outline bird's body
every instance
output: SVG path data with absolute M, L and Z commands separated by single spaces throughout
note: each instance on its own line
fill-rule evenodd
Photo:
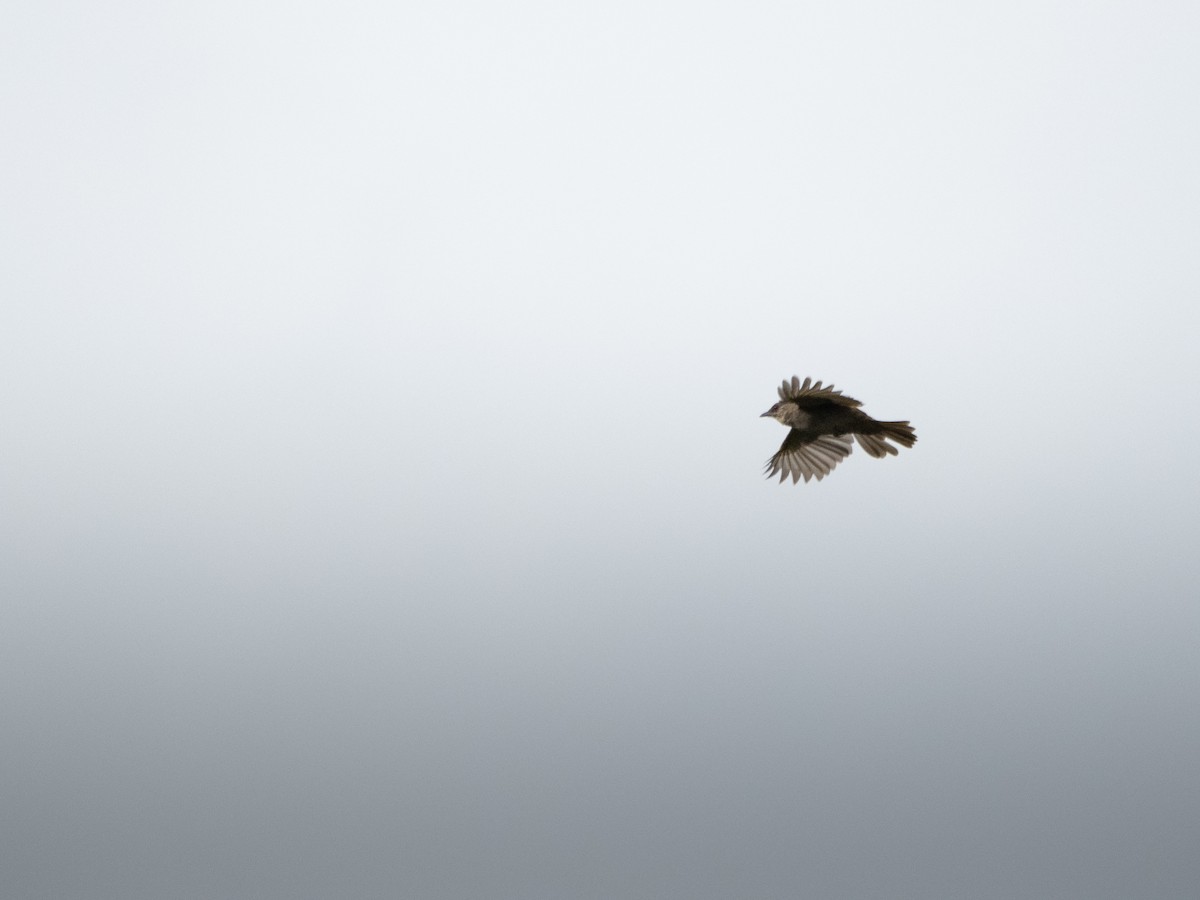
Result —
M 818 381 L 814 385 L 808 377 L 802 383 L 794 375 L 790 381 L 785 380 L 778 390 L 780 400 L 761 416 L 773 418 L 790 429 L 779 450 L 768 462 L 766 468 L 768 478 L 780 473 L 780 482 L 790 476 L 795 483 L 802 477 L 806 482 L 814 477 L 819 481 L 852 451 L 854 438 L 869 455 L 878 458 L 899 453 L 896 447 L 886 441 L 891 440 L 905 447 L 912 447 L 916 440 L 915 432 L 907 421 L 878 421 L 860 410 L 861 403 Z

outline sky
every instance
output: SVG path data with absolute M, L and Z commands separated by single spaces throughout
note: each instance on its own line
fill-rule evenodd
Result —
M 843 3 L 713 2 L 89 3 L 16 3 L 0 40 L 0 792 L 0 895 L 16 898 L 690 899 L 1193 898 L 1200 883 L 1200 483 L 1195 469 L 1200 281 L 1200 9 L 1188 2 Z M 881 419 L 911 419 L 920 442 L 881 462 L 857 451 L 821 483 L 776 485 L 761 472 L 786 432 L 760 414 L 792 374 L 832 382 Z

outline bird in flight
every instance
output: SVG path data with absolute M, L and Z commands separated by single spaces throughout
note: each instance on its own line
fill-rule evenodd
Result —
M 851 453 L 854 438 L 870 456 L 880 458 L 898 453 L 897 448 L 886 441 L 891 440 L 910 449 L 918 439 L 909 421 L 877 421 L 857 408 L 863 404 L 829 385 L 824 387 L 819 380 L 814 384 L 806 377 L 802 384 L 795 375 L 789 380 L 785 379 L 778 390 L 780 400 L 760 416 L 773 418 L 790 429 L 779 449 L 766 464 L 765 471 L 768 479 L 779 473 L 781 484 L 790 475 L 795 484 L 802 476 L 806 483 L 814 477 L 819 481 Z

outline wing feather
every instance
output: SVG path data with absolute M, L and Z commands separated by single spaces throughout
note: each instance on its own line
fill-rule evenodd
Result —
M 810 442 L 798 437 L 799 432 L 792 428 L 777 453 L 767 463 L 765 469 L 766 477 L 770 478 L 779 473 L 781 483 L 790 476 L 795 484 L 802 477 L 806 482 L 815 477 L 818 481 L 831 472 L 853 449 L 852 439 L 846 435 L 823 435 Z
M 821 400 L 848 407 L 858 407 L 862 405 L 860 401 L 848 396 L 843 395 L 841 391 L 835 389 L 833 385 L 823 386 L 821 380 L 814 383 L 807 376 L 802 384 L 796 375 L 789 381 L 785 379 L 778 391 L 781 400 L 790 400 L 802 403 L 806 400 Z

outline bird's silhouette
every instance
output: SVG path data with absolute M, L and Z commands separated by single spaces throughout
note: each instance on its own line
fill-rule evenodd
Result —
M 912 447 L 918 438 L 908 421 L 878 421 L 860 410 L 861 402 L 817 381 L 814 385 L 808 377 L 802 382 L 794 375 L 790 380 L 784 380 L 778 391 L 781 400 L 760 416 L 773 418 L 791 429 L 778 450 L 767 463 L 765 469 L 768 479 L 779 473 L 781 484 L 790 475 L 795 484 L 802 476 L 806 483 L 814 477 L 819 481 L 851 453 L 854 438 L 870 456 L 880 458 L 898 453 L 898 449 L 887 441 L 892 440 L 905 447 Z

